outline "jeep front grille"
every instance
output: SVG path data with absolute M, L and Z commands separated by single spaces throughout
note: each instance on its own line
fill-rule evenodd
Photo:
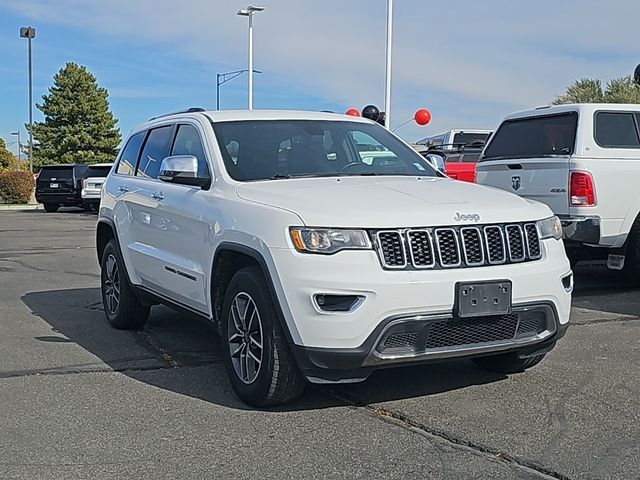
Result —
M 535 223 L 477 226 L 384 230 L 371 232 L 383 269 L 413 269 L 474 267 L 488 265 L 516 263 L 541 259 L 542 253 L 538 231 Z

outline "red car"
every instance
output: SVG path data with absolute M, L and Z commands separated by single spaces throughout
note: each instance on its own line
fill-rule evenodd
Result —
M 444 173 L 451 178 L 458 180 L 470 182 L 475 182 L 475 176 L 476 164 L 485 144 L 472 144 L 467 146 L 463 145 L 439 145 L 429 147 L 423 150 L 418 151 L 433 164 L 438 165 L 444 164 Z M 438 158 L 430 157 L 434 156 Z

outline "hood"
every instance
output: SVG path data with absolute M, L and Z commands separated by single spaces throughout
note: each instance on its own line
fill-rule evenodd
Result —
M 501 223 L 538 220 L 552 215 L 551 210 L 543 204 L 530 202 L 508 192 L 465 182 L 456 181 L 445 178 L 396 177 L 383 177 L 298 178 L 245 183 L 237 186 L 237 195 L 243 199 L 288 210 L 301 217 L 306 226 L 331 227 L 392 228 Z

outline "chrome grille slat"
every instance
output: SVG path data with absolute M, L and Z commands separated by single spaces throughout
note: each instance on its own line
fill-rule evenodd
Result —
M 447 268 L 457 267 L 461 265 L 461 255 L 457 232 L 452 228 L 439 228 L 434 231 L 435 235 L 436 245 L 441 266 Z
M 532 223 L 524 224 L 524 230 L 528 257 L 532 260 L 541 258 L 541 252 L 539 236 L 538 231 L 536 224 Z
M 484 249 L 480 230 L 476 227 L 464 227 L 460 229 L 461 241 L 465 263 L 470 266 L 476 266 L 484 264 Z
M 430 232 L 427 230 L 409 230 L 407 233 L 410 259 L 413 266 L 418 269 L 429 268 L 433 268 L 435 265 L 435 258 L 431 236 Z
M 380 231 L 376 234 L 378 249 L 382 263 L 385 267 L 395 269 L 405 268 L 407 266 L 407 262 L 403 238 L 400 232 L 395 230 L 388 230 L 386 231 Z
M 475 267 L 533 261 L 542 258 L 542 248 L 537 225 L 532 222 L 519 224 L 418 228 L 380 230 L 370 232 L 383 268 L 399 270 Z
M 522 229 L 519 225 L 511 224 L 504 227 L 507 239 L 507 248 L 510 261 L 515 262 L 520 262 L 526 259 L 524 237 Z

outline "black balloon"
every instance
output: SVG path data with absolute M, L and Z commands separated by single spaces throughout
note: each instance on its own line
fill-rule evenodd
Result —
M 385 126 L 386 118 L 386 114 L 383 110 L 382 112 L 380 112 L 378 117 L 377 122 L 383 126 Z
M 378 121 L 378 120 L 380 113 L 379 109 L 374 105 L 368 105 L 363 108 L 362 113 L 362 117 L 373 120 L 374 121 Z
M 639 65 L 635 68 L 634 75 L 634 80 L 636 84 L 640 85 L 640 65 Z

